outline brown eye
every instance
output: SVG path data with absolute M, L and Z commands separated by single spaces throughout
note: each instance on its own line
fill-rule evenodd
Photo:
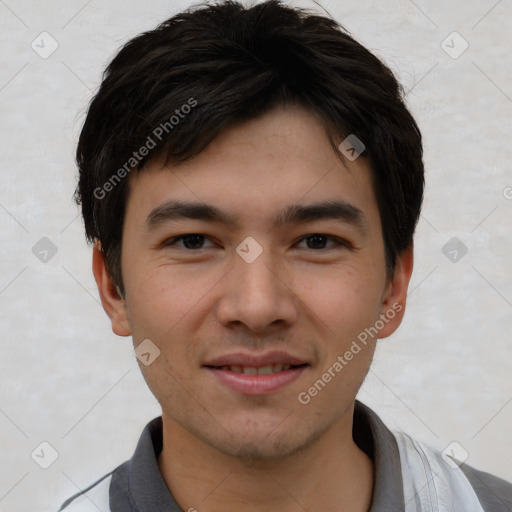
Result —
M 324 249 L 328 241 L 328 237 L 321 235 L 316 234 L 308 237 L 306 238 L 307 242 L 308 248 L 313 249 Z
M 298 244 L 302 244 L 306 243 L 306 247 L 299 247 L 314 250 L 329 249 L 343 246 L 341 247 L 350 245 L 340 238 L 323 234 L 316 233 L 307 236 L 302 239 Z M 331 243 L 330 247 L 328 244 Z
M 171 247 L 175 246 L 189 250 L 199 250 L 205 248 L 204 244 L 207 239 L 205 235 L 197 234 L 187 234 L 172 238 L 169 242 L 165 243 L 165 247 Z M 181 242 L 181 245 L 178 243 Z

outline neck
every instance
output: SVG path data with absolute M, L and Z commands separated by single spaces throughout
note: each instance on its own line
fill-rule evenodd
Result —
M 342 420 L 311 445 L 285 458 L 258 461 L 250 463 L 220 452 L 215 448 L 201 441 L 172 420 L 163 415 L 163 450 L 159 458 L 159 467 L 165 481 L 175 499 L 183 510 L 203 512 L 243 512 L 247 511 L 258 512 L 278 510 L 282 512 L 295 512 L 307 510 L 319 510 L 365 512 L 369 510 L 373 491 L 374 473 L 373 462 L 354 442 L 352 436 L 353 407 Z

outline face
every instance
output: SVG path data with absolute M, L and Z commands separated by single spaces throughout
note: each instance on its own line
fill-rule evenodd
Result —
M 163 408 L 164 425 L 185 429 L 200 441 L 226 454 L 273 458 L 291 454 L 309 445 L 346 418 L 369 367 L 377 339 L 390 335 L 400 324 L 412 262 L 410 251 L 399 257 L 394 278 L 387 277 L 381 224 L 368 164 L 362 157 L 345 164 L 335 155 L 319 119 L 300 107 L 280 109 L 224 132 L 200 155 L 175 167 L 155 158 L 141 173 L 129 176 L 130 189 L 123 232 L 122 265 L 125 299 L 116 296 L 100 251 L 95 248 L 94 270 L 103 303 L 118 335 L 132 335 L 135 346 L 151 339 L 148 361 L 161 351 L 150 365 L 139 364 L 149 386 Z

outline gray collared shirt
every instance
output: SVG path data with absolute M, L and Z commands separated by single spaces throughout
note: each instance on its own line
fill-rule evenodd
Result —
M 159 417 L 150 422 L 144 429 L 132 458 L 80 493 L 66 501 L 59 510 L 67 512 L 97 511 L 98 507 L 105 512 L 181 512 L 166 484 L 160 472 L 157 459 L 162 449 L 162 419 Z M 355 443 L 374 461 L 375 477 L 371 508 L 368 512 L 403 512 L 405 506 L 399 450 L 394 436 L 375 413 L 361 402 L 356 400 L 353 427 L 353 435 Z M 512 512 L 512 484 L 462 463 L 461 468 L 474 490 L 484 510 L 490 512 Z M 200 503 L 195 506 L 200 511 Z

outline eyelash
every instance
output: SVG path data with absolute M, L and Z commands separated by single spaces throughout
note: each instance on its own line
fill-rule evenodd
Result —
M 336 247 L 316 249 L 307 249 L 318 252 L 339 247 L 352 248 L 352 244 L 346 240 L 335 236 L 321 233 L 311 233 L 300 238 L 297 243 L 303 242 L 309 238 L 316 236 L 328 239 L 336 244 Z M 195 236 L 198 237 L 202 237 L 206 240 L 210 240 L 208 236 L 198 233 L 189 233 L 181 235 L 172 238 L 163 243 L 164 247 L 171 247 L 176 245 L 176 243 L 189 237 Z M 179 248 L 192 252 L 197 252 L 206 248 L 194 249 L 189 249 L 185 247 L 181 247 Z

